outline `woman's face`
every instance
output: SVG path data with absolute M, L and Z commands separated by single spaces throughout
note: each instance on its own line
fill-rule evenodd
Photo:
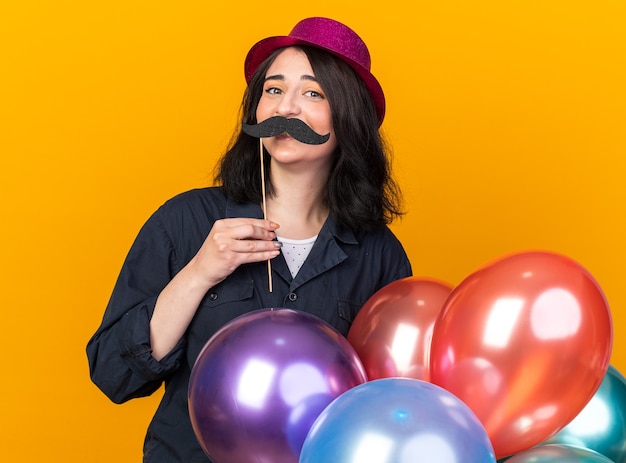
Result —
M 330 134 L 329 140 L 321 145 L 310 145 L 297 141 L 286 133 L 273 137 L 263 139 L 264 146 L 272 157 L 273 162 L 286 163 L 306 162 L 310 169 L 316 163 L 326 167 L 330 166 L 332 154 L 337 147 L 337 143 L 333 129 L 330 105 L 315 76 L 305 53 L 298 48 L 286 48 L 276 58 L 267 70 L 262 93 L 256 112 L 257 121 L 260 122 L 274 116 L 299 119 L 320 135 Z

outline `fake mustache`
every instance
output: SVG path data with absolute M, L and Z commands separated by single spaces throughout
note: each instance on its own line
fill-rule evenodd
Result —
M 268 138 L 286 133 L 295 139 L 303 143 L 313 145 L 317 145 L 325 143 L 330 137 L 330 133 L 323 135 L 318 134 L 305 123 L 297 118 L 285 118 L 281 116 L 273 116 L 257 124 L 249 125 L 242 122 L 242 128 L 245 133 L 256 138 Z

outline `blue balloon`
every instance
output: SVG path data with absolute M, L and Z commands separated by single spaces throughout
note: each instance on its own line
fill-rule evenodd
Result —
M 383 378 L 361 384 L 343 393 L 328 405 L 317 418 L 306 437 L 301 451 L 299 463 L 419 463 L 496 463 L 495 454 L 485 429 L 470 408 L 452 394 L 439 386 L 418 379 L 404 378 Z
M 601 384 L 592 398 L 577 416 L 564 428 L 544 443 L 569 444 L 593 450 L 603 455 L 617 463 L 626 463 L 626 378 L 614 367 L 610 365 Z

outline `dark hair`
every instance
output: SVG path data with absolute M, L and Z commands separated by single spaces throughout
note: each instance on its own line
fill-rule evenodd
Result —
M 391 168 L 386 146 L 380 131 L 375 107 L 367 89 L 360 77 L 345 63 L 331 54 L 312 47 L 299 47 L 305 52 L 317 79 L 329 102 L 331 110 L 333 127 L 338 145 L 334 155 L 334 163 L 327 183 L 326 202 L 339 223 L 352 229 L 372 230 L 388 224 L 403 214 L 401 209 L 402 195 L 391 174 Z M 227 195 L 237 201 L 262 203 L 259 158 L 260 141 L 242 132 L 239 125 L 227 150 L 216 166 L 215 182 L 222 185 Z M 256 109 L 262 94 L 265 75 L 268 68 L 282 50 L 278 50 L 260 65 L 247 87 L 241 106 L 241 120 L 247 124 L 256 124 Z M 269 175 L 265 174 L 267 195 L 275 194 Z M 265 169 L 267 174 L 269 169 L 269 156 L 265 156 Z

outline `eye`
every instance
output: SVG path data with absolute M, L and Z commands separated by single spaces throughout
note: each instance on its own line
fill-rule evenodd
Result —
M 316 99 L 323 99 L 325 98 L 323 94 L 321 92 L 314 90 L 309 90 L 305 92 L 305 95 Z
M 269 94 L 272 95 L 276 95 L 282 93 L 282 90 L 276 87 L 267 87 L 264 91 Z

